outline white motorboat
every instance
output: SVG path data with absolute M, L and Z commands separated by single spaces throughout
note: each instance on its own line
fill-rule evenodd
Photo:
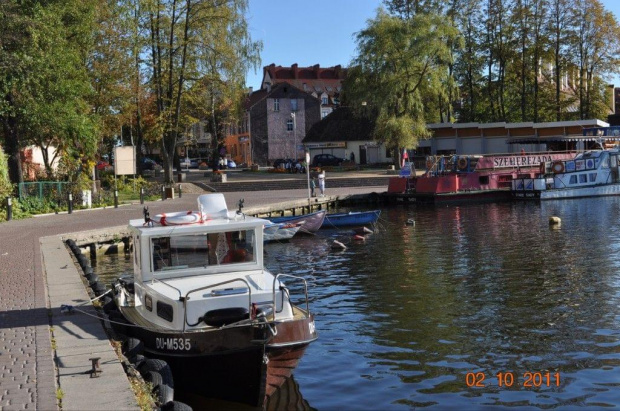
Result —
M 540 172 L 535 178 L 528 177 L 513 179 L 511 190 L 514 197 L 521 199 L 538 199 L 542 200 L 620 195 L 620 152 L 616 149 L 588 151 L 576 155 L 574 159 L 541 163 Z
M 114 285 L 114 302 L 128 326 L 121 328 L 129 337 L 142 343 L 146 358 L 167 362 L 170 366 L 176 387 L 199 395 L 241 402 L 262 407 L 266 400 L 291 373 L 308 345 L 317 338 L 313 316 L 309 309 L 306 281 L 301 277 L 284 274 L 273 275 L 263 265 L 263 228 L 269 221 L 228 211 L 222 193 L 198 196 L 199 211 L 161 215 L 151 220 L 145 213 L 145 219 L 131 220 L 129 225 L 134 251 L 134 278 L 121 277 Z M 290 300 L 297 293 L 301 294 L 302 306 L 296 306 Z M 284 280 L 296 285 L 292 293 Z

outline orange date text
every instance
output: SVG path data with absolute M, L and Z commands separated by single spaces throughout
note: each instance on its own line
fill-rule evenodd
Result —
M 482 372 L 468 372 L 465 377 L 466 386 L 475 388 L 491 386 L 496 384 L 499 387 L 523 387 L 528 388 L 551 387 L 559 387 L 561 380 L 560 372 L 550 373 L 552 372 L 525 372 L 520 375 L 510 371 L 505 372 L 499 372 L 494 375 L 497 381 L 488 379 L 486 374 Z

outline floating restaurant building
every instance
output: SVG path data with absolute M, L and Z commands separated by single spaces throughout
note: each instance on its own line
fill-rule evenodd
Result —
M 417 155 L 444 155 L 457 154 L 461 155 L 501 153 L 518 153 L 522 151 L 530 152 L 582 150 L 596 147 L 598 142 L 610 144 L 620 140 L 620 128 L 612 127 L 607 123 L 597 119 L 587 120 L 535 123 L 531 122 L 513 123 L 500 122 L 494 123 L 449 123 L 429 124 L 428 128 L 433 134 L 432 138 L 420 141 L 417 150 Z

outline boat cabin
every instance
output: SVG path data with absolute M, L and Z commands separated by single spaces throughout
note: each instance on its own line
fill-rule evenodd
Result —
M 239 309 L 240 318 L 248 317 L 251 311 L 269 308 L 273 313 L 274 307 L 278 317 L 292 317 L 292 306 L 283 303 L 279 282 L 263 267 L 263 228 L 269 221 L 226 211 L 214 213 L 207 209 L 202 211 L 205 218 L 195 223 L 172 225 L 145 223 L 144 219 L 130 220 L 130 226 L 134 250 L 134 296 L 121 303 L 134 307 L 139 316 L 158 327 L 180 330 L 200 329 L 210 325 L 205 317 L 206 313 L 221 310 Z M 212 322 L 210 326 L 219 326 Z

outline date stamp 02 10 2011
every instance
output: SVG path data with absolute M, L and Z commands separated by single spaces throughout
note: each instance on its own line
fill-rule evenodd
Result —
M 497 379 L 497 387 L 522 387 L 529 388 L 552 387 L 559 387 L 561 381 L 560 372 L 550 373 L 552 372 L 524 372 L 522 375 L 522 380 L 518 379 L 513 372 L 507 371 L 509 372 L 498 372 L 495 376 Z M 473 388 L 480 387 L 487 387 L 493 385 L 486 382 L 486 374 L 482 372 L 467 372 L 465 379 L 466 385 Z

